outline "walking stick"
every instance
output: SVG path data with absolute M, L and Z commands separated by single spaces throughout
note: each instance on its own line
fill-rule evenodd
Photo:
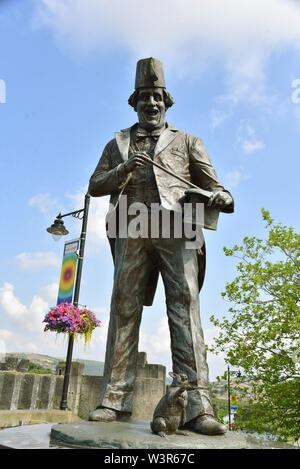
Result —
M 213 193 L 200 188 L 191 182 L 185 179 L 155 162 L 152 159 L 145 155 L 141 153 L 139 156 L 146 161 L 150 163 L 154 166 L 162 170 L 175 178 L 188 185 L 192 188 L 195 189 L 195 193 L 194 191 L 192 192 L 196 194 L 196 190 L 199 195 L 202 195 L 208 198 L 210 198 L 212 194 Z

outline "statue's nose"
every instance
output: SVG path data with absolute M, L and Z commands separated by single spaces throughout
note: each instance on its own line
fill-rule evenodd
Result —
M 148 98 L 147 104 L 150 105 L 155 105 L 155 101 L 153 96 L 150 95 Z

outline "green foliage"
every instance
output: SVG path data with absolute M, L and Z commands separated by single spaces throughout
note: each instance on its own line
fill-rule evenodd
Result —
M 298 440 L 300 436 L 300 365 L 299 360 L 300 342 L 299 279 L 299 265 L 300 237 L 293 228 L 284 226 L 280 223 L 275 225 L 268 211 L 262 209 L 262 216 L 266 223 L 267 239 L 263 240 L 255 237 L 245 237 L 242 246 L 235 246 L 231 249 L 224 248 L 225 255 L 234 257 L 238 259 L 237 267 L 238 275 L 232 282 L 226 284 L 226 290 L 221 294 L 230 304 L 229 311 L 231 315 L 230 320 L 224 317 L 220 320 L 212 316 L 211 322 L 220 329 L 220 333 L 210 351 L 226 353 L 228 363 L 232 366 L 242 368 L 247 379 L 253 386 L 253 400 L 254 418 L 248 418 L 248 422 L 252 430 L 263 432 L 267 425 L 269 431 L 286 439 Z
M 38 364 L 31 362 L 29 365 L 29 370 L 28 368 L 29 373 L 44 374 L 52 374 L 52 372 L 50 369 L 46 368 Z
M 220 399 L 213 397 L 213 404 L 217 412 L 217 421 L 223 424 L 225 424 L 224 419 L 228 414 L 228 404 L 226 400 Z

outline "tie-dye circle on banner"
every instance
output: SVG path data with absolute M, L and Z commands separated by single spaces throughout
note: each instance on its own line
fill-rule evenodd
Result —
M 58 304 L 62 302 L 72 302 L 73 290 L 76 270 L 77 258 L 76 253 L 72 253 L 64 256 L 64 260 L 62 265 L 60 281 L 59 288 L 58 300 Z

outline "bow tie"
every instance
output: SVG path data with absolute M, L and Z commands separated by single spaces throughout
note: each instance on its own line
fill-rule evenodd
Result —
M 162 131 L 162 129 L 157 129 L 152 131 L 152 132 L 142 128 L 138 128 L 137 132 L 136 133 L 136 140 L 139 141 L 148 137 L 153 139 L 156 141 L 158 140 L 160 135 Z

